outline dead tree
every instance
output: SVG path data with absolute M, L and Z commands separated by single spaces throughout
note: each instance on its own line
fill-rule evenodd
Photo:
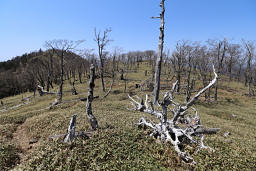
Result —
M 124 80 L 124 70 L 122 68 L 120 71 L 120 80 Z
M 64 139 L 64 142 L 68 143 L 66 142 L 71 142 L 75 137 L 76 120 L 76 114 L 74 114 L 71 119 L 70 122 L 69 126 L 67 130 L 67 133 Z
M 53 103 L 54 105 L 58 104 L 62 102 L 63 90 L 63 86 L 64 68 L 64 56 L 65 56 L 67 52 L 74 50 L 77 46 L 83 42 L 83 40 L 76 41 L 62 40 L 53 40 L 51 41 L 46 41 L 45 45 L 46 47 L 51 49 L 55 55 L 56 54 L 60 59 L 60 66 L 61 70 L 60 73 L 60 78 L 59 93 L 58 91 L 59 96 L 57 100 L 57 103 Z
M 86 109 L 87 117 L 88 118 L 91 125 L 92 130 L 96 130 L 98 127 L 98 123 L 95 117 L 92 112 L 92 103 L 94 96 L 93 97 L 93 92 L 95 84 L 94 85 L 95 73 L 95 68 L 93 64 L 92 64 L 90 68 L 90 76 L 88 92 L 88 97 L 86 105 Z
M 177 43 L 176 48 L 176 49 L 172 55 L 172 61 L 174 68 L 174 72 L 176 73 L 176 77 L 178 82 L 177 81 L 177 86 L 176 90 L 179 94 L 181 90 L 181 81 L 182 73 L 184 69 L 185 65 L 185 58 L 187 54 L 187 42 L 185 41 L 181 41 Z
M 72 84 L 72 90 L 71 88 L 72 94 L 73 95 L 78 95 L 78 93 L 77 92 L 74 84 L 76 83 L 74 81 Z
M 52 92 L 44 91 L 42 86 L 38 85 L 37 88 L 39 95 L 42 96 L 46 94 L 56 94 L 58 93 Z
M 227 52 L 228 52 L 227 62 L 227 66 L 229 74 L 229 81 L 232 81 L 232 71 L 234 66 L 233 66 L 237 61 L 238 60 L 240 55 L 241 55 L 241 51 L 240 48 L 241 48 L 239 44 L 228 44 Z
M 76 126 L 76 119 L 77 115 L 75 114 L 74 114 L 71 119 L 67 130 L 67 133 L 65 134 L 54 135 L 49 137 L 49 140 L 52 140 L 57 138 L 64 137 L 63 141 L 66 143 L 70 143 L 71 142 L 78 137 L 80 137 L 86 139 L 90 137 L 88 135 L 92 132 L 82 132 L 84 131 L 79 132 L 75 132 Z
M 111 29 L 106 29 L 103 34 L 103 35 L 102 37 L 100 32 L 97 33 L 96 29 L 96 27 L 94 31 L 95 35 L 95 39 L 94 40 L 96 41 L 98 48 L 98 56 L 99 54 L 101 69 L 100 67 L 101 72 L 100 70 L 100 75 L 101 79 L 102 87 L 103 92 L 105 92 L 104 79 L 104 63 L 105 59 L 104 58 L 104 54 L 103 54 L 106 47 L 109 43 L 112 40 L 108 39 L 108 33 L 111 32 Z
M 191 63 L 192 59 L 192 52 L 193 54 L 192 49 L 192 47 L 188 46 L 187 49 L 188 47 L 188 53 L 187 57 L 188 55 L 187 64 L 188 64 L 187 68 L 186 72 L 187 70 L 187 80 L 186 95 L 186 101 L 187 103 L 190 99 L 191 93 L 191 86 L 192 88 L 190 80 L 192 67 L 192 61 Z
M 213 69 L 215 76 L 213 80 L 205 87 L 198 92 L 193 98 L 183 105 L 173 101 L 174 97 L 173 95 L 177 84 L 177 80 L 173 85 L 171 92 L 166 92 L 162 101 L 158 105 L 162 110 L 161 112 L 157 111 L 152 102 L 148 102 L 148 95 L 146 95 L 145 103 L 140 97 L 136 96 L 139 101 L 133 100 L 135 99 L 128 95 L 131 101 L 133 108 L 128 110 L 134 110 L 142 112 L 148 113 L 158 118 L 160 122 L 156 124 L 150 121 L 150 122 L 147 121 L 142 117 L 137 124 L 138 126 L 143 127 L 147 127 L 151 128 L 151 132 L 150 136 L 153 136 L 163 141 L 169 142 L 173 145 L 175 150 L 182 159 L 183 161 L 188 162 L 197 163 L 185 152 L 181 151 L 181 146 L 188 144 L 196 144 L 198 147 L 198 151 L 202 148 L 211 148 L 205 146 L 203 142 L 204 134 L 213 134 L 220 130 L 216 128 L 207 129 L 203 128 L 200 122 L 200 118 L 195 108 L 191 107 L 202 94 L 215 83 L 218 77 L 213 66 Z M 171 111 L 173 115 L 171 120 L 167 118 L 167 111 L 171 109 L 167 107 L 171 105 L 174 106 Z M 193 117 L 188 110 L 190 107 L 196 113 Z M 199 137 L 199 140 L 193 137 Z
M 254 95 L 254 91 L 252 91 L 252 85 L 251 85 L 253 81 L 252 72 L 252 64 L 254 56 L 254 52 L 255 48 L 253 43 L 248 41 L 248 42 L 243 41 L 244 43 L 244 45 L 246 49 L 246 61 L 247 65 L 246 67 L 245 78 L 247 82 L 248 90 L 248 94 L 249 96 L 253 96 Z
M 104 98 L 106 98 L 108 96 L 111 91 L 114 84 L 115 78 L 115 70 L 116 60 L 115 62 L 116 56 L 116 52 L 113 56 L 112 65 L 112 82 L 108 91 L 103 97 Z
M 213 53 L 215 54 L 217 67 L 217 73 L 219 76 L 223 68 L 223 63 L 226 56 L 227 46 L 227 42 L 225 38 L 223 41 L 218 41 L 218 43 L 214 42 L 216 41 L 211 41 L 211 40 L 207 42 L 212 46 L 213 46 Z M 215 85 L 214 100 L 217 101 L 218 97 L 218 88 L 219 80 L 218 78 Z
M 161 9 L 161 13 L 159 17 L 151 17 L 154 18 L 160 18 L 161 22 L 160 27 L 160 33 L 159 38 L 158 51 L 156 63 L 155 68 L 155 74 L 154 81 L 155 85 L 153 94 L 154 94 L 153 100 L 154 104 L 157 103 L 157 102 L 159 98 L 160 84 L 161 68 L 163 52 L 164 36 L 164 22 L 165 6 L 164 7 L 165 0 L 161 0 L 160 5 Z
M 44 54 L 49 58 L 47 66 L 47 82 L 46 87 L 47 85 L 47 89 L 48 93 L 51 85 L 51 88 L 53 88 L 52 80 L 53 72 L 53 55 L 54 55 L 52 51 L 53 50 L 49 50 Z

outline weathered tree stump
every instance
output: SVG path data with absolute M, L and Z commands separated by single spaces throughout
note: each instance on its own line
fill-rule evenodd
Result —
M 92 64 L 90 68 L 90 76 L 88 92 L 88 97 L 86 105 L 86 109 L 87 117 L 88 118 L 91 125 L 92 130 L 96 130 L 98 127 L 98 123 L 95 117 L 92 112 L 92 102 L 94 98 L 93 93 L 94 88 L 95 84 L 94 85 L 95 75 L 95 68 L 93 64 Z
M 76 119 L 77 115 L 75 114 L 74 114 L 71 119 L 68 127 L 67 132 L 66 134 L 54 135 L 49 137 L 48 139 L 51 140 L 58 138 L 64 137 L 63 141 L 66 143 L 70 143 L 71 142 L 78 137 L 80 137 L 86 139 L 90 137 L 88 135 L 92 132 L 82 132 L 84 131 L 79 132 L 75 132 L 76 126 Z
M 70 142 L 76 137 L 75 135 L 76 121 L 76 116 L 78 115 L 74 114 L 71 119 L 70 122 L 69 126 L 67 130 L 67 134 L 64 139 L 65 144 L 66 143 Z
M 73 95 L 78 95 L 78 93 L 77 92 L 74 84 L 76 83 L 74 81 L 72 84 L 72 90 L 71 88 L 72 94 Z

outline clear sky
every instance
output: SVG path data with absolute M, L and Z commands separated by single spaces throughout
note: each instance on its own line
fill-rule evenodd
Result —
M 43 48 L 44 41 L 53 39 L 86 40 L 82 47 L 89 49 L 96 48 L 96 44 L 93 40 L 95 27 L 103 31 L 107 26 L 112 28 L 110 36 L 114 41 L 108 46 L 108 50 L 112 50 L 116 46 L 121 47 L 124 51 L 137 50 L 157 49 L 159 30 L 159 20 L 150 18 L 160 14 L 159 0 L 0 0 L 0 61 L 11 59 L 12 57 Z M 225 37 L 238 41 L 243 38 L 247 40 L 256 40 L 256 0 L 166 0 L 166 13 L 165 48 L 173 49 L 178 40 L 204 41 L 210 38 L 216 38 L 221 39 Z

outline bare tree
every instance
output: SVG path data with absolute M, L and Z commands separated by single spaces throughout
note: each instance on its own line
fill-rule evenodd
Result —
M 53 53 L 57 55 L 60 59 L 60 63 L 61 69 L 60 74 L 60 78 L 59 93 L 58 91 L 59 96 L 57 100 L 57 104 L 61 103 L 62 102 L 63 90 L 63 85 L 64 67 L 64 57 L 67 52 L 70 51 L 74 50 L 77 46 L 83 42 L 83 40 L 74 41 L 66 40 L 59 39 L 59 40 L 46 41 L 45 44 L 45 46 L 53 51 Z
M 101 31 L 97 32 L 96 27 L 94 30 L 95 35 L 95 39 L 94 40 L 96 41 L 98 48 L 98 54 L 100 59 L 100 63 L 101 67 L 100 68 L 101 72 L 100 72 L 102 87 L 103 92 L 105 92 L 104 79 L 104 51 L 106 47 L 109 43 L 111 41 L 113 41 L 108 38 L 108 33 L 112 32 L 111 31 L 111 29 L 109 28 L 104 31 L 102 37 L 101 35 Z
M 247 82 L 248 90 L 248 95 L 250 96 L 254 95 L 254 91 L 252 91 L 252 87 L 251 86 L 253 85 L 251 85 L 253 81 L 252 70 L 252 64 L 254 59 L 255 53 L 255 47 L 253 43 L 254 42 L 246 41 L 248 42 L 244 41 L 243 42 L 246 49 L 246 53 L 247 65 L 246 69 L 245 78 Z
M 239 57 L 241 54 L 241 49 L 240 51 L 241 46 L 238 44 L 228 44 L 227 47 L 227 65 L 229 76 L 229 81 L 232 81 L 232 70 L 236 61 Z
M 112 81 L 108 91 L 107 92 L 103 97 L 104 98 L 106 98 L 109 94 L 111 91 L 114 84 L 115 78 L 115 72 L 116 66 L 118 62 L 116 62 L 116 57 L 119 56 L 118 53 L 118 49 L 116 48 L 112 57 L 112 72 L 111 73 Z
M 223 41 L 209 40 L 208 41 L 209 45 L 212 46 L 212 52 L 214 56 L 216 59 L 217 72 L 218 76 L 221 72 L 223 68 L 223 66 L 224 60 L 226 56 L 227 46 L 227 42 L 225 38 L 224 39 Z M 219 81 L 218 78 L 215 85 L 214 100 L 217 101 L 218 97 L 218 87 Z
M 160 83 L 161 70 L 162 58 L 163 53 L 164 35 L 164 22 L 165 6 L 164 7 L 165 0 L 161 0 L 160 5 L 161 9 L 161 13 L 159 17 L 151 17 L 154 18 L 160 18 L 161 22 L 160 27 L 160 33 L 159 38 L 158 51 L 156 63 L 155 70 L 155 85 L 153 93 L 154 93 L 154 104 L 157 103 L 158 99 L 159 99 Z
M 52 50 L 49 50 L 44 53 L 47 58 L 48 58 L 47 67 L 47 80 L 46 87 L 48 88 L 46 88 L 49 93 L 50 86 L 53 88 L 52 78 L 53 74 L 53 58 L 54 52 L 53 54 Z
M 207 76 L 209 70 L 210 56 L 209 52 L 206 46 L 203 46 L 199 48 L 197 52 L 197 58 L 196 60 L 198 64 L 199 72 L 204 87 L 207 86 L 208 81 Z M 208 91 L 208 95 L 205 91 L 205 100 L 209 100 L 207 101 L 210 102 L 210 94 Z M 210 89 L 211 88 L 207 89 L 210 90 Z
M 195 49 L 191 46 L 187 46 L 187 57 L 186 62 L 187 66 L 186 71 L 187 76 L 186 95 L 186 101 L 187 103 L 190 99 L 191 94 L 191 90 L 192 86 L 191 85 L 191 80 L 190 82 L 191 78 L 190 79 L 191 75 L 192 67 L 193 49 Z
M 183 69 L 184 71 L 186 57 L 187 55 L 187 51 L 186 46 L 187 48 L 187 42 L 185 41 L 181 41 L 177 43 L 176 48 L 172 55 L 172 61 L 174 68 L 174 72 L 176 73 L 176 77 L 178 82 L 177 83 L 177 88 L 176 90 L 179 94 L 181 87 L 181 76 Z

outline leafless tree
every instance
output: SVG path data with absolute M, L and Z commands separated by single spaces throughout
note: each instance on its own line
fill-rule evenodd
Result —
M 186 72 L 187 76 L 186 80 L 187 78 L 186 93 L 186 101 L 187 103 L 190 99 L 192 86 L 191 85 L 191 79 L 192 63 L 193 58 L 194 52 L 193 54 L 194 47 L 188 45 L 186 48 L 187 50 L 186 65 L 187 63 Z
M 112 71 L 111 75 L 112 79 L 112 82 L 107 93 L 105 94 L 103 98 L 106 98 L 109 94 L 111 91 L 114 84 L 115 78 L 115 71 L 116 67 L 115 69 L 116 63 L 116 56 L 118 55 L 116 49 L 115 51 L 112 58 Z
M 102 87 L 103 92 L 105 92 L 104 79 L 104 51 L 106 47 L 110 42 L 111 41 L 113 41 L 108 38 L 108 34 L 112 31 L 111 30 L 110 28 L 106 29 L 103 33 L 103 35 L 101 35 L 101 31 L 97 32 L 96 27 L 94 30 L 95 38 L 94 40 L 96 41 L 98 48 L 98 55 L 100 59 L 100 66 L 101 64 L 100 70 L 101 70 L 100 72 Z
M 58 40 L 47 41 L 46 40 L 45 45 L 48 49 L 51 49 L 54 53 L 55 54 L 60 58 L 60 63 L 61 69 L 60 74 L 60 78 L 59 93 L 58 91 L 59 96 L 57 100 L 57 104 L 58 104 L 62 102 L 63 90 L 63 85 L 64 67 L 64 58 L 67 52 L 74 50 L 77 46 L 83 42 L 83 40 L 73 41 L 60 39 Z
M 208 50 L 206 46 L 202 46 L 198 49 L 197 54 L 197 58 L 196 60 L 198 64 L 199 73 L 202 80 L 203 86 L 205 87 L 207 85 L 208 81 L 207 76 L 209 69 L 210 65 L 209 67 L 210 61 L 210 55 Z M 205 100 L 211 101 L 210 100 L 210 93 L 205 92 Z M 210 88 L 209 89 L 210 91 Z
M 246 51 L 246 60 L 247 64 L 246 68 L 245 77 L 247 83 L 248 89 L 248 95 L 250 96 L 254 95 L 254 91 L 252 89 L 252 85 L 251 85 L 253 82 L 252 65 L 254 60 L 255 54 L 255 47 L 253 43 L 254 42 L 247 41 L 243 41 Z
M 157 103 L 158 99 L 159 99 L 160 83 L 161 70 L 162 58 L 163 53 L 164 35 L 164 21 L 165 7 L 164 2 L 165 4 L 165 0 L 161 0 L 160 5 L 161 9 L 161 13 L 159 17 L 151 17 L 154 18 L 160 18 L 161 22 L 160 27 L 160 33 L 159 38 L 158 51 L 156 63 L 155 70 L 155 74 L 154 81 L 155 85 L 153 93 L 154 93 L 154 104 Z
M 181 87 L 181 75 L 184 70 L 185 64 L 187 53 L 187 48 L 186 50 L 187 44 L 187 42 L 185 41 L 181 41 L 177 43 L 176 48 L 172 55 L 172 61 L 174 68 L 174 72 L 176 73 L 176 77 L 178 82 L 177 81 L 177 86 L 176 90 L 179 94 Z
M 229 76 L 229 81 L 232 81 L 232 71 L 234 66 L 237 61 L 237 59 L 239 59 L 240 54 L 241 56 L 241 46 L 238 44 L 228 44 L 227 47 L 227 58 L 226 56 L 227 61 L 227 65 Z
M 219 75 L 221 72 L 223 68 L 224 60 L 226 56 L 227 48 L 227 39 L 226 41 L 225 37 L 223 41 L 209 40 L 208 41 L 209 45 L 213 48 L 211 48 L 213 56 L 214 55 L 217 68 L 217 74 Z M 217 78 L 217 81 L 215 85 L 214 100 L 217 101 L 218 97 L 218 87 L 219 81 Z

